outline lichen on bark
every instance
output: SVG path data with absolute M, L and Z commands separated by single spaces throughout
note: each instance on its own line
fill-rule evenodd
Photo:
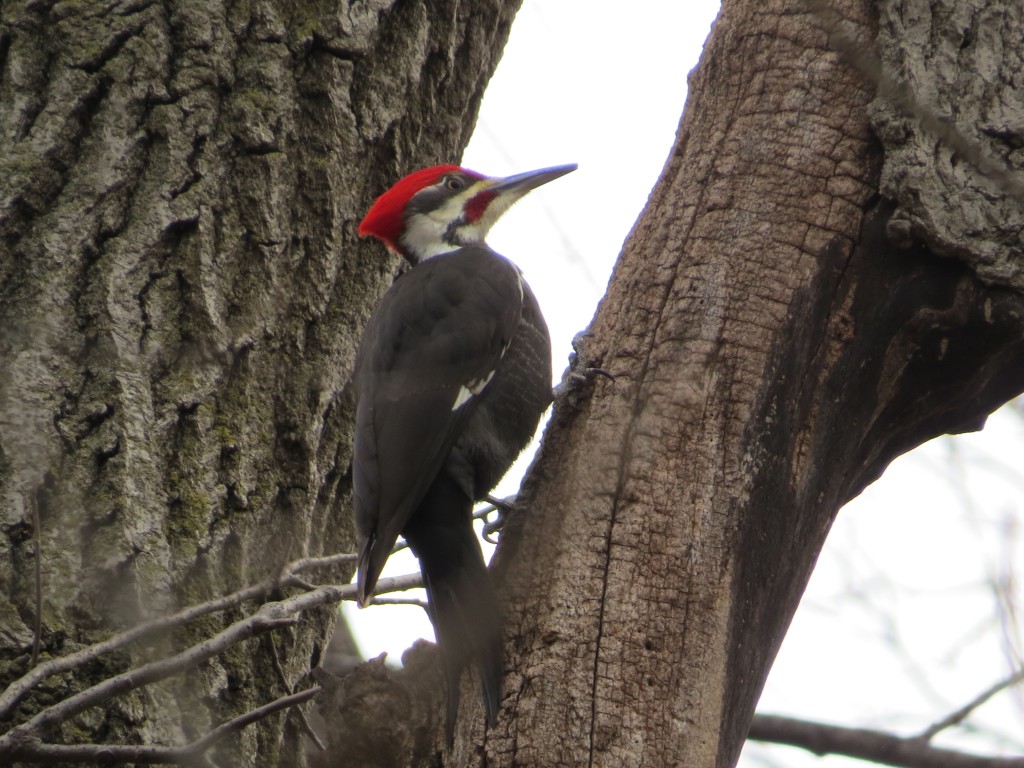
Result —
M 312 2 L 285 7 L 264 0 L 227 4 L 210 0 L 188 3 L 4 3 L 0 14 L 0 469 L 0 681 L 25 672 L 33 636 L 35 544 L 40 546 L 43 658 L 79 648 L 133 622 L 261 580 L 291 558 L 351 549 L 348 464 L 351 440 L 349 374 L 361 325 L 398 266 L 355 240 L 359 215 L 392 178 L 416 166 L 459 159 L 518 2 Z M 174 743 L 283 693 L 264 642 L 255 641 L 176 682 L 132 694 L 78 719 L 57 739 Z M 305 676 L 334 619 L 324 608 L 276 638 L 290 685 Z M 299 752 L 297 729 L 279 717 L 243 732 L 234 752 L 240 762 Z M 157 649 L 137 648 L 81 675 L 52 681 L 48 693 L 26 699 L 19 718 L 49 698 L 144 659 Z M 174 638 L 169 649 L 223 625 L 208 617 Z

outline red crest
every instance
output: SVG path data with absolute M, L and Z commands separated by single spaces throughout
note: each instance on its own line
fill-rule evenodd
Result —
M 359 225 L 359 236 L 374 236 L 383 241 L 394 251 L 401 251 L 398 242 L 404 226 L 403 213 L 411 198 L 419 191 L 435 184 L 445 175 L 452 172 L 460 171 L 483 179 L 480 175 L 454 165 L 437 165 L 414 172 L 402 178 L 387 191 L 377 198 Z

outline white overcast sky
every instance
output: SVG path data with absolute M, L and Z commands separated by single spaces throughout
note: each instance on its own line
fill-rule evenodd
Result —
M 1021 652 L 1021 638 L 996 620 L 989 582 L 994 574 L 1012 574 L 1024 551 L 1013 521 L 1021 519 L 1022 480 L 996 468 L 995 455 L 1019 472 L 1024 452 L 1024 430 L 1018 418 L 1002 414 L 985 434 L 957 444 L 935 443 L 895 463 L 881 480 L 841 513 L 770 678 L 759 710 L 911 733 L 955 709 L 1007 673 L 1009 646 Z M 502 60 L 485 96 L 476 130 L 461 164 L 488 175 L 503 175 L 576 161 L 580 169 L 530 194 L 500 221 L 489 238 L 490 245 L 519 264 L 537 295 L 551 328 L 556 379 L 565 366 L 572 336 L 588 325 L 623 242 L 658 177 L 672 143 L 686 95 L 687 73 L 696 65 L 719 3 L 706 1 L 635 0 L 628 5 L 610 0 L 526 0 L 516 19 Z M 433 638 L 428 620 L 418 607 L 387 606 L 358 610 L 346 603 L 345 614 L 366 657 L 386 651 L 395 663 L 416 637 Z M 1024 695 L 1003 694 L 979 712 L 979 720 L 1007 734 L 1002 744 L 961 737 L 946 744 L 1015 755 L 1022 750 Z M 820 759 L 797 750 L 757 745 L 746 748 L 740 766 L 845 768 L 867 764 L 838 758 Z M 416 560 L 404 553 L 389 560 L 386 575 L 414 572 Z M 499 494 L 513 494 L 526 463 L 523 459 L 499 488 Z M 967 506 L 953 481 L 962 470 L 976 500 Z

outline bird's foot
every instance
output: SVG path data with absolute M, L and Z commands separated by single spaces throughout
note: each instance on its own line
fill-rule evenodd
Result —
M 511 496 L 504 499 L 500 499 L 488 494 L 484 499 L 490 506 L 481 510 L 477 514 L 484 522 L 482 535 L 484 540 L 492 544 L 497 544 L 497 537 L 504 525 L 506 516 L 514 509 L 516 496 Z M 493 514 L 494 520 L 490 519 Z
M 591 382 L 598 376 L 602 376 L 613 382 L 617 379 L 611 372 L 599 367 L 590 366 L 583 348 L 585 340 L 590 334 L 584 330 L 575 335 L 572 341 L 573 352 L 569 356 L 569 369 L 565 375 L 562 382 L 553 389 L 552 394 L 553 401 L 565 396 L 575 400 L 575 396 L 580 386 L 586 383 Z

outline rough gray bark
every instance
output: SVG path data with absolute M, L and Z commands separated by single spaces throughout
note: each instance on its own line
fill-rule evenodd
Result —
M 381 743 L 410 745 L 399 762 L 416 765 L 731 766 L 738 758 L 760 690 L 837 509 L 879 474 L 892 458 L 936 434 L 976 428 L 987 413 L 1024 388 L 1024 301 L 1010 277 L 1019 272 L 1021 202 L 950 158 L 941 141 L 919 130 L 923 115 L 899 116 L 836 50 L 804 1 L 726 2 L 692 83 L 677 142 L 645 213 L 627 242 L 585 345 L 586 362 L 613 371 L 618 380 L 578 387 L 557 404 L 543 446 L 519 497 L 522 512 L 507 523 L 495 566 L 506 596 L 506 697 L 499 727 L 485 732 L 473 681 L 466 679 L 455 751 L 443 757 L 411 746 L 409 722 L 373 734 Z M 1006 149 L 1022 138 L 1010 90 L 1023 74 L 1016 47 L 996 41 L 990 19 L 1000 18 L 999 40 L 1021 40 L 1020 13 L 1005 2 L 962 16 L 935 2 L 935 35 L 910 35 L 894 52 L 892 30 L 879 36 L 891 68 L 900 55 L 928 74 L 931 58 L 973 68 L 935 89 L 985 82 L 987 101 L 921 97 L 939 111 L 956 102 L 971 139 L 989 122 L 1006 127 L 981 145 L 1012 166 L 1020 159 Z M 866 40 L 911 18 L 920 27 L 923 2 L 910 7 L 851 0 L 832 4 L 845 19 L 839 31 Z M 382 694 L 380 685 L 366 685 L 349 713 L 357 718 L 371 695 L 389 712 L 402 708 L 407 687 Z M 959 228 L 955 247 L 949 233 L 925 226 L 933 221 Z M 964 198 L 960 180 L 968 176 L 981 191 Z M 373 755 L 373 741 L 351 754 Z M 961 221 L 990 221 L 987 231 Z
M 941 0 L 886 0 L 880 3 L 877 49 L 887 70 L 903 81 L 918 100 L 931 106 L 937 116 L 968 139 L 977 149 L 1011 172 L 1024 166 L 1024 68 L 1019 35 L 1024 26 L 1024 7 L 1021 3 Z M 918 116 L 901 114 L 884 97 L 872 105 L 873 124 L 886 149 L 880 192 L 899 204 L 889 225 L 889 235 L 897 242 L 921 241 L 937 253 L 960 259 L 988 284 L 1005 286 L 1019 292 L 1024 286 L 1024 206 L 996 182 L 984 176 L 972 161 L 920 127 Z
M 208 0 L 183 4 L 4 2 L 0 14 L 0 575 L 0 684 L 25 672 L 33 642 L 36 545 L 40 550 L 42 655 L 66 653 L 133 622 L 260 580 L 292 557 L 351 549 L 348 464 L 351 441 L 348 379 L 359 329 L 398 266 L 376 247 L 356 244 L 356 223 L 368 204 L 394 177 L 416 166 L 457 159 L 472 130 L 479 101 L 507 35 L 517 1 L 450 2 L 220 3 Z M 283 693 L 261 639 L 179 681 L 122 697 L 103 711 L 90 710 L 56 740 L 174 743 Z M 280 716 L 244 732 L 236 747 L 238 764 L 298 761 L 296 729 Z M 326 608 L 275 640 L 292 685 L 307 673 L 334 619 Z M 143 647 L 73 678 L 58 678 L 23 704 L 16 717 L 25 717 L 49 699 L 165 649 Z
M 734 765 L 757 697 L 835 511 L 899 453 L 939 432 L 973 428 L 999 403 L 1024 389 L 1019 202 L 977 180 L 980 193 L 961 193 L 962 168 L 908 121 L 869 105 L 874 89 L 836 54 L 800 0 L 727 1 L 696 75 L 678 140 L 647 211 L 627 243 L 584 350 L 619 379 L 577 389 L 562 401 L 498 554 L 507 602 L 507 692 L 500 726 L 484 734 L 474 682 L 467 676 L 455 752 L 439 757 L 426 690 L 441 700 L 429 661 L 412 664 L 413 699 L 372 666 L 341 683 L 340 706 L 362 714 L 341 749 L 430 765 Z M 278 6 L 5 4 L 0 19 L 0 323 L 1 673 L 5 679 L 25 670 L 34 619 L 34 545 L 41 547 L 44 653 L 62 653 L 145 615 L 256 580 L 290 557 L 347 547 L 348 377 L 357 331 L 397 265 L 354 243 L 354 224 L 372 196 L 408 167 L 457 156 L 509 24 L 508 5 L 413 3 Z M 902 5 L 845 0 L 833 4 L 866 37 L 914 28 L 892 62 L 935 85 L 937 110 L 956 103 L 963 126 L 994 126 L 983 142 L 1018 164 L 1021 129 L 1012 87 L 1021 74 L 1019 8 L 1005 0 L 962 16 L 952 6 L 908 0 Z M 263 644 L 255 642 L 183 683 L 129 696 L 67 728 L 64 739 L 172 741 L 281 693 Z M 279 719 L 242 737 L 238 763 L 297 761 L 295 736 Z M 327 612 L 277 640 L 291 681 L 303 676 L 330 621 Z M 78 682 L 59 678 L 22 706 L 24 715 Z M 133 661 L 117 656 L 92 679 Z M 986 213 L 970 201 L 992 198 L 1000 208 Z

